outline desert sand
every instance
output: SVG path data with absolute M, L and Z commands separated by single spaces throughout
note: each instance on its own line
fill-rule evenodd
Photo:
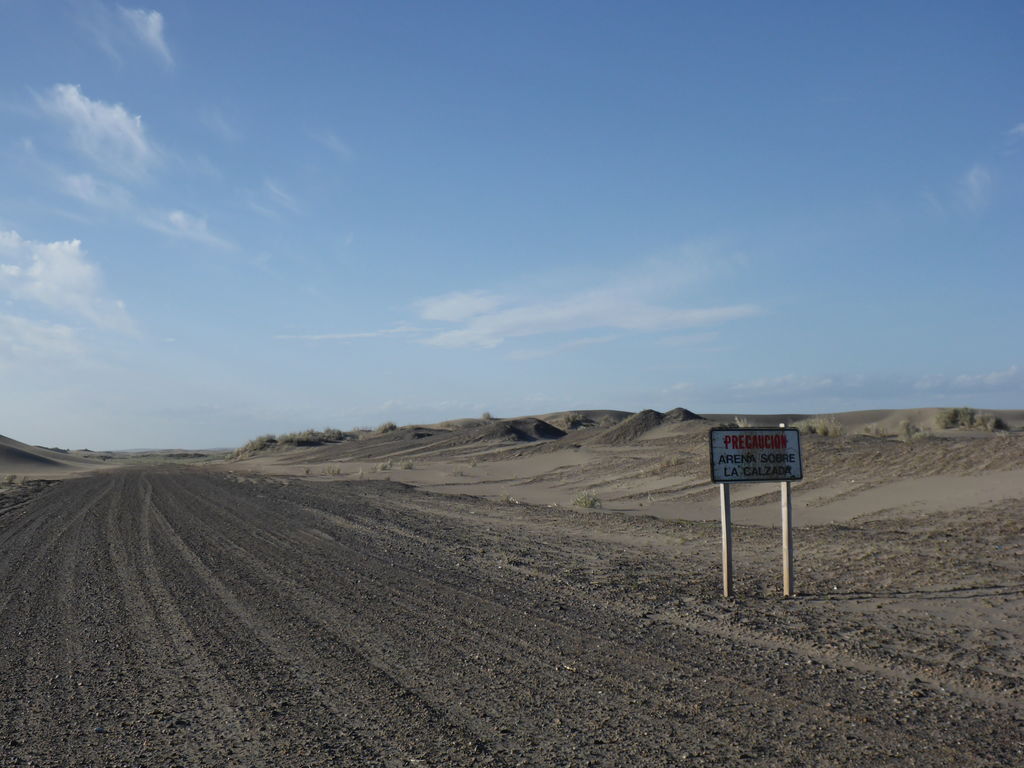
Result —
M 844 413 L 824 419 L 828 434 L 803 434 L 805 480 L 794 483 L 795 599 L 782 599 L 778 485 L 734 486 L 735 599 L 721 598 L 718 489 L 708 482 L 707 429 L 737 416 L 666 412 L 577 411 L 507 419 L 480 419 L 299 439 L 301 446 L 268 441 L 233 458 L 69 453 L 1 441 L 0 474 L 18 477 L 0 488 L 0 619 L 10 632 L 0 654 L 0 742 L 11 765 L 850 765 L 1024 765 L 1024 411 L 995 412 L 1007 429 L 936 429 L 936 409 Z M 798 425 L 811 415 L 740 416 L 750 426 Z M 586 491 L 600 506 L 574 505 Z

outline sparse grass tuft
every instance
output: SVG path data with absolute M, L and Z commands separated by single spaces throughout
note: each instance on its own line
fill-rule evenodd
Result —
M 384 461 L 377 464 L 376 467 L 376 471 L 379 472 L 390 471 L 393 467 L 392 460 L 389 458 Z
M 819 416 L 796 423 L 795 427 L 807 433 L 831 437 L 842 436 L 846 431 L 834 416 Z
M 397 429 L 397 425 L 393 421 L 388 421 L 379 425 L 376 430 L 377 434 L 382 434 L 394 431 Z
M 492 414 L 488 411 L 484 411 L 481 416 L 481 420 L 489 421 L 493 420 L 493 418 Z
M 5 485 L 17 485 L 17 476 L 14 474 L 9 474 L 4 476 L 0 482 L 0 484 Z
M 405 459 L 400 463 L 400 468 L 404 470 L 411 470 L 415 467 L 413 461 L 409 459 Z
M 519 505 L 520 501 L 515 497 L 508 494 L 502 497 L 501 502 L 508 505 Z
M 680 465 L 684 463 L 687 458 L 682 455 L 674 455 L 664 459 L 657 464 L 653 470 L 649 471 L 649 474 L 656 474 Z
M 752 422 L 749 418 L 736 416 L 733 421 L 733 422 L 737 428 L 749 428 L 753 426 Z
M 572 502 L 574 506 L 585 508 L 599 508 L 602 506 L 599 498 L 596 494 L 589 490 L 586 490 L 579 493 Z

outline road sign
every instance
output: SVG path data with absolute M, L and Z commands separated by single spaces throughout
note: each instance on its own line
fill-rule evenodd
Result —
M 710 430 L 709 435 L 712 483 L 720 483 L 722 523 L 723 589 L 724 597 L 731 597 L 733 580 L 730 484 L 740 482 L 780 482 L 783 541 L 783 593 L 785 597 L 793 597 L 792 514 L 791 481 L 803 479 L 803 471 L 798 429 L 786 429 L 783 423 L 778 429 L 723 428 Z
M 756 482 L 784 482 L 803 479 L 803 470 L 798 429 L 770 429 L 724 428 L 710 430 L 711 481 L 715 483 Z

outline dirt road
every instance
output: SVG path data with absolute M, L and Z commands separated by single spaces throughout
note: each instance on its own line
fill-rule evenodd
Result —
M 0 766 L 505 766 L 846 765 L 987 766 L 1024 764 L 1024 697 L 1017 668 L 981 658 L 975 668 L 910 661 L 910 648 L 936 641 L 933 629 L 879 608 L 879 620 L 894 639 L 891 652 L 850 637 L 851 618 L 826 599 L 775 600 L 755 553 L 776 551 L 771 531 L 737 532 L 737 556 L 751 555 L 737 588 L 755 596 L 729 604 L 717 598 L 715 527 L 434 496 L 390 483 L 289 483 L 199 470 L 171 469 L 100 474 L 0 499 Z M 1017 596 L 1000 571 L 993 582 L 963 588 Z

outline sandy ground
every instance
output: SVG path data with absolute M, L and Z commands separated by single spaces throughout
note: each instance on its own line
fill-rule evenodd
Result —
M 0 648 L 0 766 L 515 766 L 835 765 L 1000 766 L 1024 764 L 1024 665 L 1021 652 L 1024 544 L 1018 504 L 879 517 L 854 524 L 812 526 L 800 532 L 796 600 L 779 599 L 776 530 L 754 526 L 736 530 L 737 600 L 720 599 L 716 525 L 601 511 L 541 507 L 430 493 L 389 482 L 318 482 L 191 469 L 117 471 L 51 485 L 22 486 L 0 498 L 0 617 L 6 637 Z
M 0 476 L 18 468 L 17 482 L 0 486 L 0 623 L 7 637 L 0 653 L 0 766 L 329 765 L 1024 765 L 1024 412 L 1000 412 L 1011 431 L 943 430 L 905 441 L 888 434 L 909 420 L 926 430 L 935 410 L 838 414 L 844 436 L 803 435 L 805 480 L 794 484 L 795 599 L 782 600 L 778 485 L 734 486 L 735 599 L 721 598 L 718 488 L 708 482 L 707 429 L 726 417 L 596 411 L 505 421 L 472 420 L 396 430 L 304 448 L 277 448 L 206 466 L 116 468 L 115 463 L 164 461 L 166 457 L 70 455 L 0 439 Z M 602 500 L 597 510 L 572 505 L 583 490 Z M 797 413 L 761 417 L 765 425 L 801 420 Z

